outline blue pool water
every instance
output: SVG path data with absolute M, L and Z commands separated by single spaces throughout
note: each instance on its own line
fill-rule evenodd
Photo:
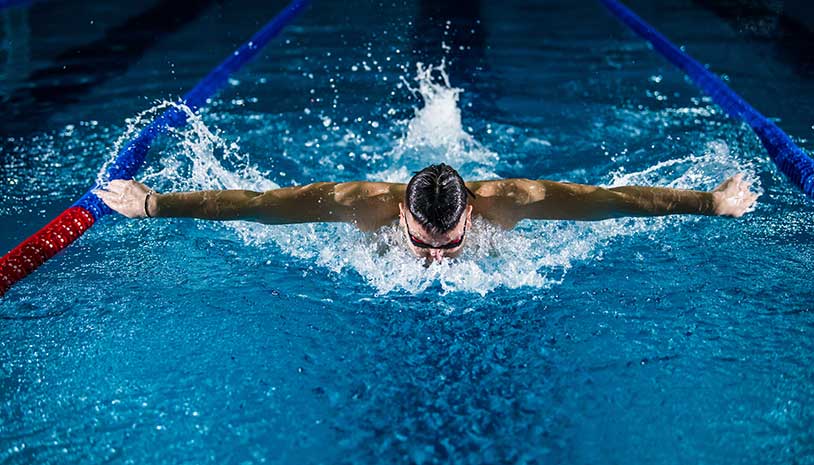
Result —
M 528 177 L 609 185 L 644 184 L 709 190 L 728 175 L 744 171 L 762 194 L 755 211 L 738 220 L 702 217 L 625 219 L 593 223 L 524 222 L 508 233 L 477 220 L 461 259 L 426 267 L 409 256 L 395 227 L 367 235 L 338 224 L 268 226 L 175 220 L 136 221 L 110 216 L 0 299 L 0 463 L 795 463 L 814 464 L 814 293 L 810 284 L 814 251 L 811 203 L 778 173 L 750 129 L 732 120 L 594 2 L 482 2 L 440 7 L 429 2 L 323 2 L 313 6 L 186 127 L 161 137 L 138 178 L 159 190 L 230 188 L 263 189 L 322 180 L 407 180 L 413 171 L 440 160 L 458 167 L 465 178 Z M 0 250 L 8 251 L 83 194 L 118 147 L 284 5 L 198 1 L 187 4 L 159 1 L 132 6 L 44 1 L 2 10 L 0 181 Z M 674 0 L 629 4 L 713 70 L 811 151 L 813 93 L 809 52 L 790 43 L 788 21 L 807 31 L 806 16 L 770 7 L 730 16 L 710 2 Z

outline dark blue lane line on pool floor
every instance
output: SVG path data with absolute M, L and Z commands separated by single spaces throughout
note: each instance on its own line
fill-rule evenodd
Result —
M 654 49 L 676 66 L 683 70 L 692 81 L 731 116 L 749 124 L 767 150 L 771 158 L 781 171 L 810 198 L 814 198 L 814 161 L 780 128 L 761 114 L 738 95 L 714 74 L 707 70 L 704 66 L 674 45 L 664 36 L 625 6 L 615 0 L 598 0 L 622 22 L 653 45 Z
M 814 45 L 814 30 L 809 29 L 803 20 L 787 10 L 788 4 L 779 12 L 770 8 L 768 2 L 757 2 L 742 0 L 723 2 L 719 0 L 693 0 L 693 3 L 713 13 L 727 23 L 740 35 L 754 41 L 765 43 L 771 43 L 776 52 L 776 56 L 797 73 L 807 77 L 814 77 L 814 54 L 811 49 Z M 756 28 L 756 24 L 766 24 L 767 26 Z
M 13 7 L 22 6 L 27 6 L 34 2 L 34 0 L 0 0 L 0 10 Z
M 0 107 L 0 123 L 7 131 L 10 126 L 29 127 L 31 122 L 38 121 L 62 107 L 78 101 L 95 87 L 123 74 L 160 40 L 177 31 L 197 18 L 213 4 L 216 0 L 161 0 L 156 4 L 104 32 L 101 38 L 85 44 L 65 50 L 54 57 L 50 66 L 36 70 L 26 80 L 34 85 L 14 91 Z

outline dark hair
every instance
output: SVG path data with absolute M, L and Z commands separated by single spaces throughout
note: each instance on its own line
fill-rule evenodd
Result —
M 442 234 L 452 229 L 457 224 L 467 205 L 467 194 L 475 196 L 466 186 L 464 181 L 457 171 L 448 165 L 443 163 L 435 165 L 431 165 L 416 173 L 409 182 L 406 189 L 406 205 L 419 224 L 434 234 Z

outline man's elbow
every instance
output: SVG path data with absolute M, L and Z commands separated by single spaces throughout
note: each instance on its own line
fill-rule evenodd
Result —
M 279 217 L 280 193 L 280 189 L 276 189 L 260 193 L 256 192 L 251 193 L 246 202 L 242 217 L 246 220 L 267 224 L 276 224 L 275 219 Z

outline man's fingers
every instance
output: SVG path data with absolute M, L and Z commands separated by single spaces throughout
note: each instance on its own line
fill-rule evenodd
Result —
M 108 191 L 116 193 L 123 193 L 128 185 L 126 181 L 117 179 L 110 181 L 107 187 Z
M 107 188 L 99 188 L 91 191 L 109 207 L 118 213 L 130 218 L 139 218 L 143 217 L 142 209 L 143 200 L 138 200 L 140 192 L 132 188 L 139 185 L 135 181 L 113 180 L 108 184 Z
M 95 194 L 107 204 L 110 206 L 113 202 L 114 197 L 109 193 L 104 191 L 96 191 Z
M 113 181 L 110 183 L 105 187 L 106 191 L 118 194 L 122 192 L 123 192 L 124 188 L 120 183 L 115 183 L 117 182 Z
M 726 180 L 723 184 L 725 189 L 730 189 L 734 188 L 736 190 L 741 190 L 743 174 L 742 173 L 738 173 Z
M 101 190 L 94 190 L 94 194 L 103 200 L 106 204 L 112 208 L 119 206 L 121 198 L 118 194 L 113 193 Z
M 754 210 L 759 195 L 751 190 L 753 184 L 753 180 L 744 180 L 745 173 L 737 173 L 721 183 L 714 191 L 721 193 L 721 215 L 737 218 L 742 216 L 746 213 Z

